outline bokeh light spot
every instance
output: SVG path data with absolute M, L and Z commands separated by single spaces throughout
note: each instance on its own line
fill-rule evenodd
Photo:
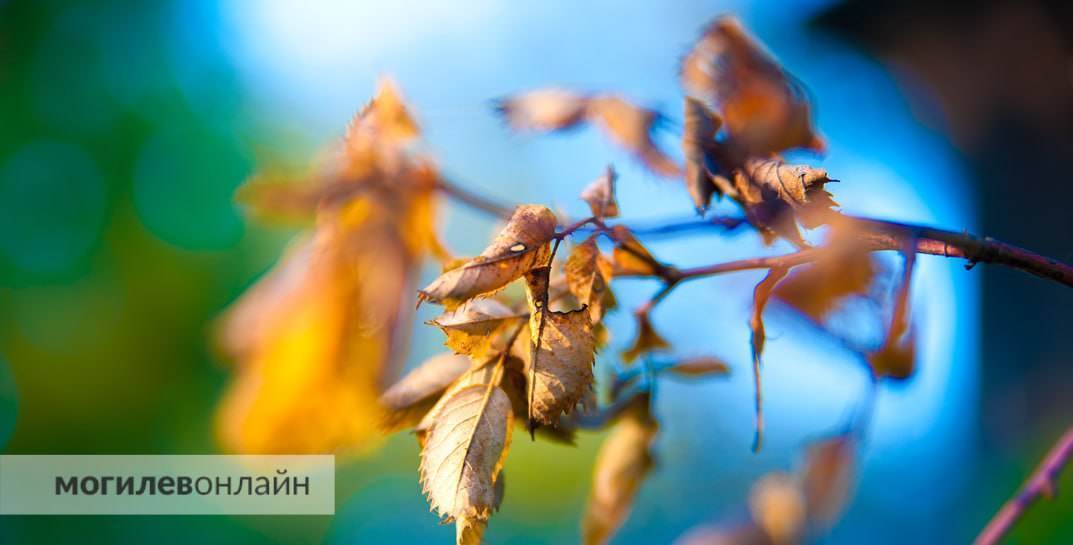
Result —
M 28 144 L 3 161 L 0 171 L 0 252 L 17 267 L 31 273 L 46 274 L 64 271 L 84 256 L 99 236 L 105 217 L 105 189 L 96 164 L 81 148 L 65 143 L 39 141 Z

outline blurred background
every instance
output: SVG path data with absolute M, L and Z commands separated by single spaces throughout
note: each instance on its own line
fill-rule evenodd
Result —
M 842 181 L 831 189 L 847 212 L 982 232 L 1066 261 L 1073 259 L 1073 189 L 1065 163 L 1073 153 L 1073 12 L 1067 2 L 776 1 L 738 2 L 441 2 L 255 1 L 95 2 L 0 0 L 0 445 L 7 454 L 191 454 L 219 452 L 213 430 L 214 407 L 228 381 L 228 365 L 211 352 L 208 335 L 213 318 L 272 264 L 295 230 L 249 222 L 233 202 L 234 189 L 257 168 L 300 168 L 341 135 L 350 117 L 372 95 L 378 75 L 392 74 L 415 109 L 430 149 L 449 176 L 503 202 L 538 202 L 580 216 L 585 208 L 575 195 L 611 161 L 620 172 L 619 198 L 626 220 L 687 218 L 691 208 L 680 187 L 653 178 L 593 130 L 541 138 L 510 135 L 489 109 L 491 98 L 550 83 L 593 90 L 617 90 L 647 105 L 675 109 L 681 100 L 676 63 L 711 16 L 734 12 L 809 87 L 830 149 L 820 164 Z M 960 262 L 922 256 L 914 279 L 913 308 L 922 341 L 916 377 L 881 389 L 851 508 L 822 544 L 966 543 L 1015 489 L 1073 416 L 1072 292 L 1025 274 L 981 266 L 967 273 Z M 793 467 L 805 442 L 843 427 L 865 391 L 866 379 L 854 357 L 770 311 L 765 374 L 769 442 L 758 456 L 749 451 L 752 429 L 747 318 L 755 273 L 740 273 L 684 285 L 653 316 L 679 354 L 723 356 L 736 371 L 730 379 L 696 383 L 661 382 L 655 408 L 664 425 L 656 449 L 658 463 L 615 543 L 669 543 L 692 526 L 739 514 L 751 482 L 768 471 Z M 402 433 L 368 456 L 340 463 L 336 516 L 330 517 L 0 517 L 0 543 L 449 543 L 454 528 L 438 525 L 419 490 L 416 441 Z M 586 433 L 575 448 L 530 442 L 519 433 L 510 451 L 506 501 L 486 534 L 490 543 L 555 544 L 575 542 L 600 433 Z M 768 252 L 751 232 L 722 237 L 709 232 L 649 243 L 657 257 L 686 266 Z M 1013 544 L 1073 542 L 1073 499 L 1063 496 L 1035 507 L 1010 538 Z M 488 218 L 450 204 L 440 220 L 451 248 L 463 256 L 479 252 L 494 226 Z M 616 334 L 597 362 L 606 367 L 632 337 L 632 318 L 622 311 L 608 320 Z M 442 350 L 439 332 L 417 324 L 408 358 L 410 366 Z M 622 307 L 636 306 L 657 286 L 633 280 L 618 287 Z M 418 324 L 436 311 L 423 307 Z

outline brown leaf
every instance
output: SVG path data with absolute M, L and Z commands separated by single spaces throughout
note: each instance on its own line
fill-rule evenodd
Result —
M 684 111 L 684 128 L 682 140 L 682 146 L 685 157 L 685 183 L 698 212 L 703 213 L 708 209 L 713 193 L 724 194 L 723 190 L 717 186 L 713 180 L 713 174 L 717 160 L 715 136 L 721 124 L 721 119 L 700 101 L 691 97 L 686 97 Z
M 838 519 L 847 504 L 854 472 L 856 443 L 851 436 L 842 435 L 814 443 L 808 449 L 806 462 L 802 477 L 802 486 L 806 502 L 809 521 L 812 525 L 827 528 Z
M 457 354 L 465 354 L 477 360 L 485 359 L 497 332 L 522 319 L 526 318 L 526 314 L 516 312 L 495 299 L 474 299 L 466 302 L 454 310 L 449 311 L 429 323 L 439 327 L 447 336 L 445 344 Z
M 795 544 L 805 529 L 806 517 L 805 499 L 796 478 L 791 475 L 777 472 L 769 474 L 754 484 L 749 496 L 749 506 L 752 517 L 758 527 L 762 529 L 775 544 Z
M 853 296 L 868 294 L 877 273 L 877 265 L 871 253 L 854 245 L 843 245 L 832 241 L 820 258 L 811 264 L 799 267 L 783 281 L 778 286 L 774 293 L 775 297 L 785 302 L 817 322 L 821 322 L 844 301 Z
M 587 186 L 582 192 L 580 196 L 589 206 L 593 216 L 601 219 L 617 217 L 620 213 L 615 195 L 615 183 L 617 179 L 617 174 L 612 166 L 608 164 L 604 174 L 599 177 Z
M 737 199 L 745 209 L 750 223 L 766 234 L 782 236 L 800 246 L 804 245 L 796 224 L 798 218 L 808 227 L 816 227 L 831 218 L 831 206 L 837 205 L 823 186 L 830 181 L 825 170 L 802 165 L 789 165 L 777 159 L 750 159 L 745 164 L 744 168 L 736 171 L 733 181 Z
M 469 357 L 446 353 L 431 357 L 385 391 L 379 399 L 385 413 L 381 425 L 383 431 L 392 432 L 416 425 L 435 404 L 447 387 L 469 369 L 472 363 Z
M 640 487 L 653 465 L 651 449 L 659 427 L 648 412 L 648 396 L 640 396 L 615 425 L 612 431 L 602 445 L 596 459 L 592 487 L 582 525 L 582 541 L 584 545 L 601 545 L 607 543 L 626 520 Z
M 552 311 L 547 308 L 549 267 L 541 267 L 526 273 L 526 283 L 530 312 L 529 330 L 531 342 L 531 352 L 527 364 L 529 421 L 549 425 L 555 423 L 559 415 L 571 412 L 593 382 L 593 365 L 595 357 L 595 345 L 589 313 L 583 308 L 567 312 Z
M 513 129 L 521 131 L 554 131 L 574 127 L 584 119 L 588 98 L 582 94 L 558 88 L 549 88 L 530 91 L 497 101 L 496 109 L 507 121 Z
M 726 375 L 730 372 L 729 367 L 724 361 L 711 357 L 700 357 L 684 360 L 667 369 L 667 372 L 684 377 L 706 377 L 714 375 Z
M 911 239 L 906 242 L 902 252 L 905 260 L 902 276 L 895 295 L 894 309 L 881 348 L 875 352 L 869 354 L 868 359 L 876 376 L 882 377 L 887 376 L 900 379 L 909 377 L 913 372 L 916 352 L 915 331 L 910 331 L 910 313 L 909 309 L 911 280 L 916 260 L 916 239 Z
M 512 416 L 510 401 L 505 393 L 495 385 L 472 385 L 453 394 L 443 407 L 429 431 L 422 451 L 420 469 L 422 485 L 432 508 L 448 521 L 456 520 L 458 543 L 478 543 L 484 526 L 501 499 L 497 497 L 496 485 L 510 444 Z
M 753 296 L 753 311 L 750 319 L 751 341 L 753 360 L 755 395 L 756 429 L 753 450 L 758 451 L 762 443 L 763 433 L 762 390 L 760 369 L 761 365 L 761 357 L 766 340 L 766 335 L 762 315 L 767 302 L 776 286 L 788 273 L 788 269 L 782 268 L 772 268 L 762 281 L 755 288 Z
M 605 311 L 615 306 L 615 300 L 610 288 L 613 266 L 600 252 L 594 236 L 573 247 L 565 265 L 565 276 L 569 290 L 577 299 L 580 304 L 588 306 L 592 323 L 599 323 L 602 319 Z
M 420 292 L 422 298 L 454 308 L 463 302 L 474 297 L 493 293 L 547 260 L 549 250 L 548 243 L 554 238 L 557 219 L 548 208 L 537 205 L 522 205 L 517 208 L 505 227 L 482 253 L 464 266 L 446 272 L 436 279 Z
M 659 117 L 656 111 L 641 107 L 620 97 L 612 95 L 600 95 L 589 99 L 586 111 L 589 120 L 602 126 L 611 138 L 641 161 L 649 170 L 658 175 L 668 177 L 681 176 L 681 169 L 674 161 L 658 148 L 652 138 L 652 132 Z
M 885 342 L 880 349 L 868 355 L 868 360 L 876 376 L 898 379 L 904 379 L 910 377 L 915 372 L 916 349 L 916 333 L 912 330 L 900 338 L 892 341 Z
M 708 25 L 692 49 L 683 60 L 680 77 L 687 94 L 702 99 L 717 109 L 722 115 L 729 140 L 746 156 L 765 156 L 782 150 L 801 147 L 822 151 L 825 146 L 812 127 L 810 105 L 806 94 L 797 80 L 785 72 L 762 46 L 750 36 L 735 18 L 721 15 Z
M 651 323 L 648 313 L 640 313 L 635 315 L 637 322 L 637 332 L 633 343 L 630 348 L 623 352 L 621 356 L 623 362 L 630 363 L 634 361 L 642 355 L 669 349 L 670 345 L 654 328 Z
M 625 226 L 615 225 L 612 229 L 612 236 L 616 243 L 612 256 L 614 276 L 648 276 L 657 275 L 659 263 Z
M 475 385 L 487 385 L 495 380 L 495 369 L 499 358 L 492 358 L 488 360 L 473 363 L 470 369 L 466 371 L 447 387 L 442 395 L 414 428 L 419 444 L 424 445 L 429 431 L 434 425 L 448 401 L 456 394 L 462 390 Z M 504 390 L 504 384 L 500 384 L 500 388 Z

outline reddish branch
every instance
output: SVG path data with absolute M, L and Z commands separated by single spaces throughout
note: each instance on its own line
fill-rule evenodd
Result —
M 910 256 L 918 254 L 968 259 L 967 270 L 979 263 L 1002 265 L 1073 287 L 1073 266 L 1019 247 L 987 237 L 891 221 L 845 216 L 856 228 L 856 233 L 869 251 L 900 251 L 907 254 L 907 265 L 912 263 Z M 991 545 L 997 543 L 1040 497 L 1051 497 L 1055 493 L 1057 476 L 1073 455 L 1073 428 L 1069 428 L 1048 454 L 1040 466 L 1015 497 L 1008 501 L 990 522 L 977 539 L 974 545 Z M 782 255 L 743 259 L 684 269 L 660 262 L 650 256 L 636 255 L 650 264 L 654 275 L 664 281 L 661 289 L 634 313 L 647 314 L 681 282 L 731 272 L 749 270 L 785 270 L 817 260 L 826 250 L 821 247 L 813 247 Z M 438 188 L 446 194 L 463 203 L 501 218 L 509 218 L 512 209 L 464 189 L 447 181 L 441 181 Z M 716 227 L 733 229 L 742 224 L 743 220 L 732 218 L 715 218 L 689 222 L 671 222 L 651 228 L 632 231 L 669 235 L 700 228 Z M 613 231 L 599 219 L 589 218 L 566 225 L 556 236 L 556 243 L 591 224 L 595 231 L 617 242 Z
M 993 518 L 975 540 L 973 545 L 993 545 L 999 543 L 1017 521 L 1023 517 L 1028 508 L 1042 497 L 1050 499 L 1056 494 L 1058 477 L 1073 455 L 1073 427 L 1070 427 L 1052 448 L 1040 465 L 1025 483 L 1017 495 L 1010 499 Z

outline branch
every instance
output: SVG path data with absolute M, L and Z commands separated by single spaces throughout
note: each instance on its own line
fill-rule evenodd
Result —
M 437 179 L 436 188 L 452 198 L 477 210 L 485 212 L 493 216 L 504 219 L 509 219 L 513 213 L 514 207 L 502 204 L 466 189 L 444 178 Z
M 1036 470 L 1025 483 L 1019 493 L 1014 497 L 1008 500 L 975 540 L 973 545 L 995 545 L 1010 531 L 1012 527 L 1040 497 L 1053 498 L 1056 493 L 1058 476 L 1073 456 L 1073 427 L 1070 427 L 1052 448 Z

